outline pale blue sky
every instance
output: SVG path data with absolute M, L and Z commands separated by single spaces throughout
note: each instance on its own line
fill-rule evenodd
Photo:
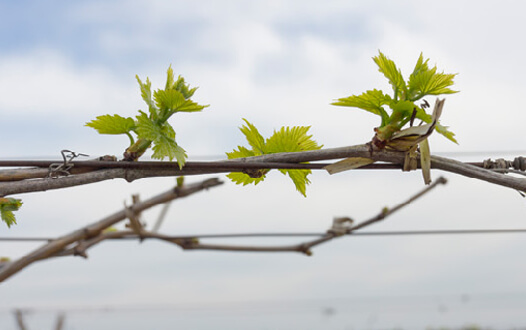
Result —
M 477 151 L 486 154 L 462 155 L 461 160 L 480 161 L 486 157 L 526 155 L 524 127 L 526 116 L 521 101 L 525 77 L 524 4 L 518 1 L 440 1 L 262 1 L 0 1 L 0 131 L 5 142 L 0 157 L 58 158 L 61 148 L 95 155 L 123 153 L 127 137 L 100 136 L 83 124 L 99 115 L 117 113 L 130 116 L 143 107 L 134 74 L 151 78 L 154 87 L 162 87 L 169 64 L 193 86 L 200 86 L 194 99 L 211 107 L 198 114 L 179 114 L 172 121 L 179 142 L 192 157 L 219 157 L 244 142 L 237 128 L 246 117 L 265 135 L 284 125 L 310 125 L 315 139 L 327 148 L 368 142 L 378 119 L 362 111 L 329 106 L 333 99 L 375 88 L 389 89 L 371 59 L 380 50 L 396 61 L 407 75 L 421 52 L 443 71 L 459 73 L 456 81 L 461 93 L 448 96 L 441 122 L 457 134 L 459 146 L 439 136 L 431 136 L 431 151 L 463 153 Z M 111 242 L 93 249 L 88 260 L 70 258 L 39 262 L 0 286 L 0 328 L 16 329 L 9 309 L 24 306 L 51 312 L 28 315 L 31 328 L 52 323 L 56 310 L 71 307 L 128 306 L 139 310 L 153 308 L 153 312 L 68 313 L 67 329 L 142 329 L 145 318 L 158 329 L 171 329 L 176 324 L 198 329 L 282 329 L 423 328 L 427 326 L 460 326 L 469 322 L 498 327 L 524 326 L 523 306 L 526 302 L 523 256 L 524 239 L 521 235 L 493 236 L 374 237 L 345 238 L 314 250 L 314 256 L 208 252 L 186 252 L 159 242 Z M 383 206 L 397 204 L 423 186 L 420 173 L 373 171 L 330 176 L 317 171 L 304 199 L 279 172 L 256 187 L 238 187 L 231 184 L 174 203 L 163 230 L 168 234 L 279 231 L 325 231 L 334 216 L 348 215 L 360 221 L 377 213 Z M 433 177 L 444 174 L 450 183 L 371 230 L 524 228 L 526 202 L 517 192 L 435 170 Z M 56 236 L 85 225 L 121 208 L 132 193 L 140 192 L 143 199 L 171 187 L 173 178 L 128 182 L 114 181 L 60 191 L 17 196 L 25 200 L 15 228 L 0 228 L 0 236 Z M 39 245 L 24 243 L 0 243 L 0 255 L 20 256 Z M 181 309 L 176 315 L 156 306 L 184 306 L 188 303 L 193 311 Z M 328 306 L 336 311 L 332 317 L 322 314 Z M 158 210 L 145 213 L 147 219 L 154 220 Z

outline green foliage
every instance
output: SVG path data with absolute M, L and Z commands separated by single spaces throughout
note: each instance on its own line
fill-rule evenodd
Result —
M 266 139 L 261 135 L 255 126 L 245 119 L 245 125 L 240 128 L 252 150 L 241 146 L 231 152 L 227 153 L 229 159 L 250 157 L 283 152 L 296 152 L 310 150 L 317 150 L 323 148 L 316 141 L 312 140 L 312 135 L 308 135 L 309 126 L 282 127 L 279 131 L 274 131 L 273 135 Z M 269 170 L 259 170 L 248 173 L 231 173 L 227 175 L 234 183 L 243 185 L 252 184 L 257 184 L 265 179 L 266 174 Z M 309 170 L 280 170 L 284 175 L 288 175 L 292 180 L 296 188 L 302 195 L 306 196 L 306 186 L 311 181 L 306 177 L 312 172 Z
M 11 227 L 11 225 L 16 224 L 16 220 L 15 216 L 13 212 L 18 210 L 22 205 L 22 201 L 20 199 L 10 198 L 0 198 L 0 216 L 3 222 L 5 222 L 8 227 Z
M 425 108 L 415 103 L 426 96 L 431 95 L 451 94 L 458 92 L 449 88 L 454 84 L 453 80 L 456 74 L 446 74 L 442 72 L 437 72 L 437 66 L 430 68 L 428 64 L 429 59 L 424 59 L 421 53 L 410 78 L 406 82 L 400 70 L 393 61 L 386 57 L 383 53 L 379 52 L 379 55 L 373 58 L 380 71 L 388 80 L 393 90 L 392 97 L 379 90 L 373 89 L 359 95 L 354 95 L 336 100 L 333 105 L 359 108 L 375 114 L 381 117 L 381 123 L 378 129 L 379 134 L 383 134 L 382 138 L 387 141 L 393 133 L 402 129 L 411 119 L 415 112 L 417 118 L 427 123 L 431 123 L 431 115 L 425 112 Z M 435 130 L 456 144 L 454 134 L 445 127 L 437 123 Z M 391 113 L 387 112 L 386 107 L 390 109 Z
M 341 98 L 337 101 L 332 103 L 333 105 L 353 107 L 360 108 L 364 110 L 368 111 L 374 114 L 381 116 L 382 120 L 382 125 L 388 121 L 389 116 L 382 106 L 389 105 L 392 100 L 390 96 L 385 94 L 379 90 L 374 89 L 365 92 L 360 95 L 352 95 L 345 98 Z
M 167 79 L 164 90 L 160 89 L 154 91 L 152 96 L 151 83 L 148 77 L 144 84 L 138 76 L 135 76 L 139 84 L 142 98 L 148 106 L 148 113 L 140 110 L 138 115 L 134 119 L 130 117 L 125 118 L 118 115 L 101 115 L 85 125 L 94 128 L 101 134 L 126 134 L 130 139 L 130 145 L 125 153 L 125 160 L 136 160 L 153 144 L 153 153 L 152 158 L 161 160 L 167 158 L 171 161 L 176 159 L 180 167 L 184 166 L 187 156 L 185 150 L 175 142 L 175 132 L 172 126 L 168 123 L 168 119 L 177 112 L 197 112 L 203 110 L 207 105 L 200 105 L 190 99 L 197 89 L 189 86 L 180 75 L 176 81 L 171 65 L 167 72 Z M 130 133 L 135 133 L 137 137 L 136 142 Z
M 393 88 L 394 94 L 394 99 L 397 100 L 402 93 L 407 90 L 406 85 L 403 77 L 401 72 L 393 61 L 387 58 L 383 53 L 379 52 L 378 56 L 373 58 L 374 62 L 376 63 L 379 68 L 379 70 L 386 77 Z
M 424 61 L 422 53 L 421 53 L 414 70 L 409 79 L 407 92 L 409 101 L 415 101 L 427 95 L 431 95 L 452 94 L 458 92 L 448 88 L 454 84 L 453 80 L 456 74 L 437 73 L 437 69 L 436 66 L 430 69 L 428 65 L 429 58 Z
M 99 116 L 91 122 L 86 124 L 86 126 L 91 127 L 97 130 L 101 134 L 124 134 L 129 132 L 135 129 L 135 123 L 133 119 L 129 117 L 125 118 L 115 114 L 116 115 L 105 115 Z

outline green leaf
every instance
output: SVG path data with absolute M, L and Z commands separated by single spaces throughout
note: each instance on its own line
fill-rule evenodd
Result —
M 157 90 L 154 94 L 154 99 L 157 106 L 160 110 L 160 120 L 166 120 L 172 115 L 177 112 L 195 112 L 203 110 L 206 106 L 200 105 L 193 101 L 185 98 L 183 94 L 177 90 L 173 89 L 168 90 Z
M 210 105 L 200 105 L 195 102 L 191 100 L 186 100 L 181 104 L 176 106 L 175 112 L 198 112 L 209 106 Z
M 13 212 L 19 210 L 19 209 L 22 205 L 22 201 L 20 199 L 10 198 L 0 198 L 0 216 L 3 222 L 5 222 L 8 227 L 10 227 L 14 224 L 16 224 L 16 220 L 15 216 Z
M 330 104 L 340 106 L 354 107 L 362 109 L 377 115 L 381 116 L 383 124 L 387 120 L 389 116 L 382 106 L 384 105 L 391 104 L 392 98 L 379 90 L 373 89 L 365 92 L 360 95 L 354 95 L 340 99 Z
M 154 142 L 153 150 L 154 152 L 151 158 L 163 160 L 167 156 L 171 162 L 174 159 L 176 159 L 179 166 L 181 169 L 183 167 L 186 161 L 187 156 L 186 151 L 175 142 L 175 140 L 167 138 L 166 136 L 160 136 L 159 140 L 155 141 Z
M 444 136 L 451 141 L 457 144 L 458 144 L 457 140 L 454 138 L 455 134 L 453 132 L 449 131 L 447 126 L 443 126 L 438 123 L 437 123 L 435 127 L 435 129 L 436 131 Z
M 297 126 L 295 127 L 283 127 L 278 131 L 274 131 L 274 134 L 266 140 L 266 153 L 293 152 L 312 150 L 317 150 L 323 148 L 311 139 L 313 135 L 307 135 L 310 126 Z
M 447 126 L 444 126 L 439 123 L 438 122 L 435 126 L 435 130 L 442 135 L 451 141 L 457 144 L 458 144 L 458 141 L 454 138 L 455 134 L 453 132 L 449 131 Z M 432 116 L 428 114 L 423 110 L 421 108 L 417 107 L 417 111 L 416 118 L 420 119 L 426 123 L 431 123 L 432 119 Z
M 306 186 L 311 183 L 307 176 L 312 173 L 311 170 L 279 170 L 284 174 L 288 174 L 288 175 L 292 180 L 295 186 L 297 191 L 299 191 L 305 198 L 306 196 Z
M 154 94 L 154 98 L 157 106 L 162 110 L 168 110 L 170 115 L 176 112 L 195 112 L 200 111 L 209 105 L 202 106 L 191 100 L 186 100 L 183 95 L 183 94 L 176 90 L 157 90 Z
M 152 99 L 151 88 L 151 83 L 148 77 L 146 80 L 146 83 L 143 84 L 137 74 L 136 78 L 140 86 L 141 92 L 141 96 L 148 106 L 150 114 L 151 114 L 152 118 L 157 119 L 158 114 L 158 110 L 155 105 Z
M 411 100 L 415 101 L 427 95 L 453 94 L 459 92 L 448 88 L 454 84 L 453 80 L 456 74 L 437 73 L 437 66 L 429 69 L 428 64 L 429 59 L 423 60 L 423 55 L 421 54 L 415 66 L 415 68 L 408 81 L 409 93 Z
M 148 140 L 155 141 L 161 133 L 160 127 L 151 119 L 149 118 L 147 114 L 140 110 L 139 111 L 140 114 L 136 116 L 137 119 L 135 131 L 137 133 L 138 137 L 144 139 Z
M 259 132 L 256 127 L 247 120 L 243 118 L 247 126 L 243 126 L 239 129 L 245 136 L 249 144 L 258 155 L 264 154 L 265 150 L 265 141 L 263 137 Z
M 417 87 L 415 84 L 415 79 L 424 72 L 428 72 L 429 70 L 428 64 L 429 60 L 429 59 L 424 60 L 423 53 L 421 53 L 417 62 L 414 69 L 409 78 L 408 85 L 408 98 L 413 101 L 416 100 L 417 95 L 416 97 L 417 91 L 418 93 Z
M 312 139 L 312 135 L 308 135 L 308 131 L 310 127 L 301 126 L 293 127 L 282 127 L 279 131 L 275 131 L 271 137 L 265 140 L 254 125 L 247 120 L 243 119 L 247 125 L 240 128 L 253 150 L 250 150 L 245 147 L 239 146 L 237 150 L 227 153 L 228 159 L 242 158 L 282 152 L 291 152 L 311 150 L 317 150 L 323 147 Z M 309 170 L 280 170 L 283 174 L 287 174 L 292 180 L 296 188 L 302 195 L 306 196 L 306 185 L 310 183 L 307 177 L 312 172 Z M 255 170 L 252 176 L 244 173 L 230 173 L 227 177 L 237 184 L 256 184 L 264 180 L 266 173 L 270 170 Z
M 414 76 L 412 81 L 410 81 L 411 89 L 415 91 L 415 100 L 419 99 L 427 95 L 453 94 L 459 92 L 448 88 L 454 84 L 453 80 L 456 74 L 452 74 L 436 73 L 436 67 L 428 71 L 419 73 L 418 75 Z
M 187 157 L 185 150 L 176 143 L 175 138 L 175 132 L 172 126 L 167 121 L 162 124 L 159 124 L 150 119 L 145 112 L 140 111 L 140 115 L 136 116 L 137 120 L 136 132 L 139 138 L 149 140 L 154 143 L 153 150 L 154 152 L 151 158 L 163 160 L 166 156 L 170 161 L 176 159 L 181 169 L 184 165 Z
M 409 81 L 411 81 L 412 77 L 413 77 L 421 73 L 421 72 L 425 72 L 429 70 L 428 64 L 429 60 L 429 59 L 424 60 L 423 53 L 420 53 L 420 55 L 418 59 L 414 69 L 410 76 Z
M 226 154 L 228 158 L 228 159 L 232 159 L 249 157 L 261 155 L 262 153 L 254 151 L 255 150 L 250 150 L 242 146 L 238 146 L 238 150 L 234 150 L 231 152 L 227 152 Z
M 154 99 L 157 106 L 162 112 L 168 110 L 171 114 L 175 113 L 177 107 L 181 104 L 185 102 L 184 96 L 178 91 L 172 89 L 170 90 L 160 90 L 160 89 L 154 92 Z
M 407 87 L 404 79 L 400 70 L 397 68 L 395 63 L 384 55 L 382 52 L 379 52 L 379 56 L 373 57 L 374 62 L 376 63 L 379 68 L 379 70 L 389 81 L 393 88 L 395 95 L 395 100 L 401 99 L 405 99 L 405 95 Z
M 260 177 L 255 178 L 248 175 L 244 173 L 238 172 L 233 172 L 227 175 L 234 183 L 239 184 L 245 185 L 250 184 L 257 184 L 265 179 L 265 175 L 269 170 L 265 170 L 263 171 L 259 171 Z M 257 156 L 262 154 L 261 150 L 250 150 L 242 146 L 238 146 L 238 149 L 231 152 L 226 153 L 228 159 L 232 159 L 250 157 Z M 250 128 L 251 126 L 257 133 L 257 129 L 245 119 L 244 119 L 247 124 Z M 243 126 L 244 129 L 248 127 Z M 242 130 L 242 128 L 239 129 Z
M 159 108 L 169 110 L 170 115 L 176 112 L 197 112 L 202 110 L 209 105 L 200 105 L 193 101 L 189 99 L 185 99 L 183 94 L 176 90 L 170 90 L 166 91 L 158 90 L 155 94 L 155 98 L 158 103 Z
M 86 123 L 85 126 L 91 127 L 97 130 L 101 134 L 126 134 L 135 129 L 135 123 L 133 119 L 129 117 L 125 118 L 116 114 L 114 115 L 103 115 L 99 116 L 95 119 L 90 122 Z
M 190 88 L 189 84 L 186 84 L 184 78 L 180 75 L 177 80 L 173 85 L 173 89 L 177 90 L 178 91 L 187 99 L 191 98 L 197 89 L 197 87 L 193 88 Z
M 171 65 L 170 65 L 167 71 L 167 79 L 165 87 L 165 90 L 168 90 L 173 89 L 173 88 L 175 84 L 174 77 L 174 73 L 172 68 Z

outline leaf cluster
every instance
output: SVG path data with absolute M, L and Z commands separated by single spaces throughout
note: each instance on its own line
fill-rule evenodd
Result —
M 392 133 L 401 129 L 415 117 L 427 123 L 431 123 L 431 115 L 426 112 L 423 106 L 416 103 L 426 96 L 433 95 L 451 94 L 458 92 L 450 88 L 454 83 L 455 74 L 449 74 L 438 72 L 436 66 L 429 67 L 429 59 L 424 59 L 423 54 L 420 55 L 414 68 L 407 81 L 404 78 L 401 71 L 396 64 L 380 51 L 379 55 L 373 58 L 379 70 L 388 80 L 392 88 L 392 96 L 376 89 L 369 90 L 359 95 L 353 95 L 335 100 L 334 105 L 360 108 L 381 117 L 381 123 L 378 128 L 378 132 L 388 131 L 386 138 L 389 138 Z M 437 124 L 436 131 L 455 143 L 454 133 L 450 132 L 447 127 Z
M 226 153 L 228 159 L 243 158 L 283 152 L 295 152 L 320 149 L 324 146 L 317 144 L 308 133 L 310 126 L 305 126 L 283 127 L 278 131 L 274 131 L 273 135 L 266 139 L 260 134 L 256 127 L 244 118 L 245 124 L 239 129 L 245 136 L 251 149 L 241 146 L 231 152 Z M 243 185 L 252 184 L 257 184 L 265 179 L 268 170 L 259 170 L 250 174 L 235 172 L 227 175 L 234 183 Z M 304 196 L 306 196 L 306 185 L 310 184 L 310 180 L 306 177 L 311 174 L 311 170 L 285 170 L 283 169 L 279 172 L 289 176 L 292 180 L 297 190 Z
M 20 199 L 10 198 L 0 198 L 0 216 L 3 222 L 5 222 L 8 227 L 11 227 L 11 225 L 16 224 L 16 219 L 13 212 L 18 210 L 22 205 L 22 201 Z
M 197 112 L 202 110 L 208 105 L 200 105 L 190 99 L 198 88 L 191 88 L 180 75 L 176 80 L 171 65 L 167 72 L 167 79 L 165 88 L 154 91 L 152 97 L 151 83 L 148 77 L 144 83 L 137 75 L 136 78 L 140 86 L 141 95 L 148 107 L 148 113 L 141 110 L 135 118 L 120 116 L 116 114 L 99 116 L 85 125 L 94 128 L 101 134 L 126 134 L 130 140 L 130 148 L 140 155 L 146 150 L 134 150 L 147 148 L 153 143 L 153 153 L 152 158 L 161 160 L 167 157 L 170 161 L 176 159 L 180 167 L 184 166 L 187 156 L 184 149 L 177 144 L 175 140 L 176 133 L 168 121 L 171 116 L 178 112 Z M 131 133 L 135 134 L 138 139 L 137 143 Z

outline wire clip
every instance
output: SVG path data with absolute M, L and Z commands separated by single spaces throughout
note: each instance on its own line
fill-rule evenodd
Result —
M 48 177 L 53 178 L 57 178 L 61 176 L 69 176 L 71 173 L 68 171 L 75 166 L 70 162 L 74 159 L 80 156 L 88 156 L 90 155 L 80 153 L 76 153 L 72 151 L 68 150 L 62 150 L 61 153 L 63 159 L 63 163 L 54 163 L 50 164 L 49 168 Z

